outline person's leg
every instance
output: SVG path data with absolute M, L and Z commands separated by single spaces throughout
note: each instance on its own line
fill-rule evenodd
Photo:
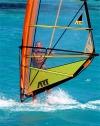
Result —
M 36 96 L 33 92 L 32 94 L 32 101 L 34 102 L 36 100 Z
M 46 92 L 48 94 L 52 93 L 51 92 L 51 89 L 47 89 Z

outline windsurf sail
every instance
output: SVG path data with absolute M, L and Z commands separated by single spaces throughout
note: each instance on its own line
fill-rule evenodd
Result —
M 22 102 L 26 99 L 33 96 L 52 88 L 69 80 L 72 79 L 81 73 L 85 68 L 89 66 L 93 59 L 96 55 L 95 52 L 95 48 L 94 44 L 91 24 L 86 0 L 82 1 L 77 7 L 77 3 L 71 2 L 71 3 L 65 0 L 59 0 L 53 4 L 52 5 L 50 1 L 40 0 L 28 0 L 27 3 L 24 23 L 22 41 L 22 45 L 20 46 L 21 52 L 20 75 L 20 98 Z M 42 44 L 41 48 L 36 46 L 38 42 L 42 43 Z

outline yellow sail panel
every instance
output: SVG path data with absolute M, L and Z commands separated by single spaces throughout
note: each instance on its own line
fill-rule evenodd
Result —
M 86 60 L 82 60 L 82 61 L 75 62 L 70 64 L 65 64 L 67 65 L 60 66 L 53 68 L 52 68 L 45 70 L 31 67 L 30 69 L 31 69 L 30 81 L 27 91 L 27 93 L 29 93 L 42 88 L 52 85 L 60 81 L 67 79 L 71 77 L 73 77 L 73 76 L 78 69 L 86 62 Z M 38 73 L 36 77 L 35 76 L 38 71 Z

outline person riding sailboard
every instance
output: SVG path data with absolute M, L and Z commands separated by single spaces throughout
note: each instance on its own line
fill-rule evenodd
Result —
M 45 54 L 42 49 L 43 46 L 41 42 L 37 42 L 33 52 L 33 66 L 35 62 L 35 66 L 38 68 L 43 68 L 44 70 L 44 65 L 43 64 L 44 60 L 44 56 Z
M 45 55 L 45 51 L 44 53 L 42 49 L 43 48 L 42 41 L 41 43 L 40 41 L 36 43 L 33 53 L 33 57 L 32 62 L 33 62 L 33 66 L 40 69 L 46 69 L 46 67 L 47 66 L 43 65 L 44 61 L 45 57 L 44 59 Z M 36 97 L 34 93 L 32 93 L 32 97 L 33 101 L 36 100 Z M 52 92 L 50 90 L 50 89 L 45 91 L 48 93 Z

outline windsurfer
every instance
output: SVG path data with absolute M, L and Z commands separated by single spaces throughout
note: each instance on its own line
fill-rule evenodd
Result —
M 44 62 L 45 51 L 44 53 L 42 49 L 43 47 L 43 46 L 41 42 L 37 42 L 36 46 L 35 47 L 37 48 L 34 49 L 33 56 L 33 65 L 38 68 L 42 69 L 46 69 L 45 65 L 43 64 Z M 32 96 L 33 102 L 36 98 L 36 97 L 33 93 Z M 50 89 L 45 91 L 48 93 L 50 93 Z
M 37 68 L 43 68 L 44 70 L 44 65 L 43 64 L 44 60 L 44 56 L 45 54 L 42 50 L 41 48 L 43 47 L 41 42 L 37 42 L 36 47 L 35 45 L 36 48 L 34 50 L 34 54 L 33 52 L 35 65 Z

